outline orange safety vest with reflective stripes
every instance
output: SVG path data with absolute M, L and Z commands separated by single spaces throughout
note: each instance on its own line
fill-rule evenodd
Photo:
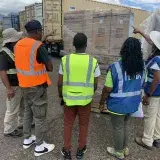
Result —
M 43 43 L 30 38 L 24 38 L 17 43 L 14 50 L 15 54 L 15 62 L 19 84 L 20 87 L 28 88 L 29 87 L 33 87 L 46 83 L 50 86 L 51 82 L 47 73 L 46 68 L 44 64 L 39 64 L 36 59 L 37 55 L 37 50 L 40 46 Z

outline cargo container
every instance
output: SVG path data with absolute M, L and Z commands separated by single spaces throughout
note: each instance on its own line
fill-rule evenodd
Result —
M 55 36 L 48 37 L 49 40 L 54 42 L 56 45 L 53 45 L 57 47 L 55 50 L 59 51 L 58 52 L 57 54 L 59 55 L 60 51 L 61 50 L 63 49 L 63 11 L 62 6 L 64 5 L 63 0 L 43 0 L 43 24 L 44 34 L 47 34 L 55 30 L 56 30 L 56 32 Z
M 47 34 L 54 30 L 56 30 L 56 35 L 54 36 L 54 40 L 59 41 L 61 41 L 63 37 L 62 27 L 63 23 L 62 25 L 63 20 L 62 17 L 63 15 L 62 10 L 63 0 L 43 0 L 43 20 L 44 34 Z
M 3 22 L 2 20 L 3 26 L 3 30 L 10 28 L 15 28 L 18 32 L 20 30 L 19 23 L 19 16 L 17 15 L 11 14 L 13 15 L 3 17 Z
M 35 3 L 34 10 L 35 14 L 35 18 L 33 19 L 38 20 L 42 25 L 43 23 L 42 10 L 42 3 L 37 3 L 36 5 Z
M 26 35 L 26 31 L 24 27 L 27 22 L 31 20 L 38 20 L 41 24 L 43 23 L 42 12 L 42 3 L 37 3 L 27 6 L 25 6 L 25 10 L 20 12 L 19 11 L 19 16 L 20 30 L 24 32 Z
M 19 16 L 20 30 L 23 31 L 25 34 L 25 28 L 24 27 L 27 21 L 26 18 L 26 11 L 25 10 L 20 12 L 19 11 Z
M 42 15 L 42 3 L 36 3 L 25 7 L 26 16 L 26 20 L 27 22 L 31 20 L 36 20 L 40 21 L 41 25 L 42 23 L 42 18 L 43 20 Z
M 34 5 L 35 4 L 31 4 L 33 5 L 25 6 L 26 16 L 26 20 L 27 22 L 35 18 Z

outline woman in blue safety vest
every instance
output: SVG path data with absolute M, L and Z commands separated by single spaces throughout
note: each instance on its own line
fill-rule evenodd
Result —
M 137 111 L 139 106 L 141 102 L 141 90 L 144 82 L 145 76 L 144 65 L 143 58 L 141 50 L 141 45 L 139 40 L 135 38 L 129 37 L 124 43 L 122 47 L 120 52 L 121 58 L 116 62 L 110 65 L 108 69 L 107 74 L 105 85 L 103 89 L 103 90 L 100 102 L 100 108 L 101 112 L 104 108 L 104 104 L 106 100 L 106 102 L 108 111 L 110 112 L 111 118 L 111 122 L 113 127 L 114 133 L 114 142 L 115 144 L 113 148 L 108 146 L 107 150 L 109 154 L 120 159 L 124 159 L 125 157 L 129 155 L 128 140 L 128 125 L 129 127 L 128 121 L 131 113 L 133 113 Z
M 159 148 L 160 148 L 160 32 L 154 31 L 151 32 L 149 36 L 143 33 L 143 32 L 136 28 L 134 28 L 134 33 L 136 34 L 138 33 L 142 35 L 146 40 L 149 44 L 153 46 L 152 53 L 146 62 L 146 66 L 148 73 L 147 77 L 148 76 L 146 85 L 144 90 L 145 92 L 145 94 L 143 98 L 143 105 L 146 106 L 147 109 L 145 115 L 144 130 L 143 135 L 142 137 L 138 137 L 135 139 L 136 143 L 143 147 L 145 147 L 147 149 L 152 150 L 153 146 Z

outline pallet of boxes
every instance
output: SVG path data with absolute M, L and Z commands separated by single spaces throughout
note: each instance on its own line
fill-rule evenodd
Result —
M 92 109 L 93 112 L 100 112 L 99 107 L 99 103 L 103 87 L 105 82 L 105 78 L 106 72 L 108 65 L 117 60 L 119 57 L 120 50 L 123 43 L 132 33 L 133 17 L 134 17 L 130 10 L 100 10 L 102 11 L 94 10 L 82 10 L 80 11 L 76 11 L 65 13 L 64 18 L 64 48 L 65 52 L 69 53 L 74 52 L 74 48 L 72 44 L 74 35 L 79 32 L 85 33 L 87 35 L 88 39 L 87 53 L 88 53 L 97 59 L 101 69 L 102 74 L 99 80 L 98 88 L 96 92 L 93 100 Z M 103 112 L 107 112 L 107 110 Z

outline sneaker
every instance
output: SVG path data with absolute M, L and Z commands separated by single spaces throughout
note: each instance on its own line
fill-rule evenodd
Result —
M 31 135 L 31 137 L 27 139 L 24 139 L 23 146 L 24 149 L 28 149 L 29 148 L 35 143 L 36 139 L 37 138 L 33 135 Z
M 156 140 L 153 142 L 153 146 L 157 148 L 160 148 L 160 140 Z
M 54 144 L 48 144 L 45 142 L 43 142 L 40 146 L 36 146 L 35 148 L 34 155 L 37 157 L 50 152 L 53 150 L 54 150 L 55 146 Z
M 71 160 L 72 159 L 71 156 L 71 152 L 69 152 L 71 151 L 67 152 L 64 147 L 61 152 L 64 157 L 64 160 Z
M 124 156 L 127 156 L 125 157 L 129 156 L 129 148 L 127 147 L 125 148 L 124 148 L 123 152 L 124 150 Z
M 8 134 L 5 134 L 3 135 L 7 137 L 18 138 L 23 136 L 23 132 L 19 130 L 14 130 L 13 132 Z
M 136 137 L 135 140 L 136 143 L 144 148 L 149 149 L 147 150 L 152 150 L 153 149 L 152 146 L 149 146 L 145 144 L 142 140 L 142 138 L 138 137 Z
M 87 151 L 87 147 L 85 146 L 84 148 L 80 150 L 79 148 L 77 151 L 76 157 L 77 159 L 81 159 L 85 156 L 84 155 Z
M 115 157 L 121 160 L 125 158 L 124 155 L 123 151 L 122 153 L 118 152 L 116 152 L 114 148 L 111 147 L 107 147 L 107 151 L 110 155 Z

